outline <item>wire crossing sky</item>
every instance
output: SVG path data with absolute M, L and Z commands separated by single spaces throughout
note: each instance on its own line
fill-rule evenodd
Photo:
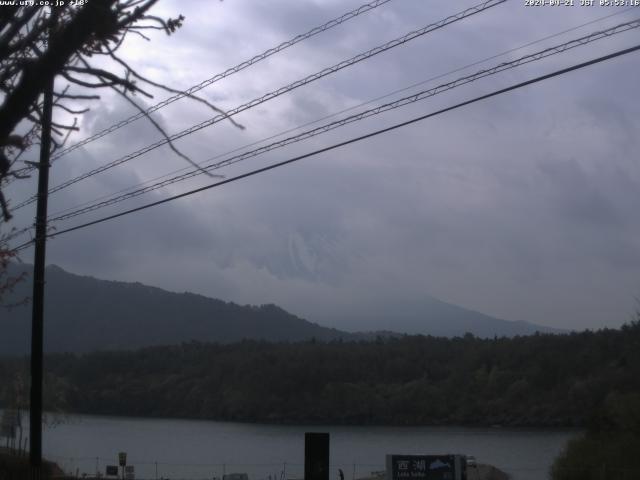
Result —
M 336 144 L 326 147 L 231 178 L 220 181 L 210 185 L 186 192 L 155 202 L 123 212 L 52 233 L 47 235 L 47 238 L 51 238 L 111 220 L 179 199 L 214 188 L 218 187 L 281 167 L 291 164 L 298 161 L 385 133 L 428 119 L 441 114 L 527 86 L 536 83 L 599 63 L 640 50 L 640 44 L 626 49 L 579 64 L 575 65 L 505 88 L 487 94 L 419 117 Z M 33 240 L 17 247 L 17 252 L 33 244 Z
M 455 73 L 460 72 L 495 59 L 540 43 L 587 26 L 630 11 L 630 8 L 572 27 L 525 44 L 474 62 L 450 71 L 393 91 L 364 102 L 330 114 L 320 118 L 286 130 L 270 136 L 236 148 L 210 158 L 199 164 L 201 168 L 208 162 L 214 161 L 229 155 L 277 138 L 343 114 L 405 92 Z M 161 176 L 154 177 L 142 182 L 117 191 L 109 195 L 103 195 L 99 197 L 56 212 L 50 215 L 52 218 L 79 208 L 107 199 L 124 198 L 122 194 L 129 193 L 133 194 L 144 189 L 140 188 L 146 185 L 151 189 L 144 191 L 152 191 L 165 182 L 158 182 L 163 179 L 168 180 L 187 178 L 202 172 L 198 170 L 191 170 L 183 176 L 175 174 L 188 171 L 190 167 L 184 167 Z M 628 22 L 606 30 L 614 33 L 620 33 L 618 29 L 634 22 Z M 209 168 L 216 168 L 225 161 L 211 164 Z M 597 32 L 586 37 L 589 38 L 601 32 Z M 251 152 L 258 152 L 258 148 Z
M 364 4 L 344 14 L 310 30 L 267 50 L 226 70 L 156 104 L 144 111 L 126 118 L 93 135 L 75 143 L 53 154 L 51 159 L 52 163 L 75 150 L 120 129 L 125 126 L 167 106 L 176 101 L 194 94 L 203 89 L 219 81 L 243 70 L 298 43 L 331 29 L 393 0 L 376 0 Z M 36 168 L 32 166 L 24 169 L 23 172 L 32 171 Z
M 172 135 L 167 139 L 163 139 L 135 152 L 129 154 L 49 189 L 49 194 L 59 191 L 87 178 L 106 171 L 136 158 L 172 141 L 182 138 L 268 101 L 360 62 L 391 49 L 397 47 L 456 22 L 506 2 L 506 0 L 489 0 L 419 29 L 407 33 L 386 43 L 307 76 L 290 84 L 279 88 L 232 109 L 180 132 Z M 13 210 L 17 210 L 36 201 L 37 197 L 33 197 L 15 206 Z
M 202 165 L 203 169 L 209 171 L 224 167 L 290 144 L 301 141 L 363 119 L 420 101 L 457 87 L 531 62 L 540 60 L 590 43 L 599 40 L 640 27 L 640 19 L 621 24 L 602 31 L 598 31 L 586 36 L 524 56 L 509 62 L 505 62 L 478 72 L 455 80 L 382 105 L 345 118 L 256 149 L 236 155 L 225 160 L 209 165 Z M 52 222 L 64 220 L 127 200 L 189 178 L 202 174 L 202 170 L 191 171 L 113 198 L 109 200 L 99 202 L 49 219 Z

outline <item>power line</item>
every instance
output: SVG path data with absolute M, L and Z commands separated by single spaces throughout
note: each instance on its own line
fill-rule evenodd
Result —
M 4 243 L 8 242 L 13 239 L 18 237 L 30 231 L 35 227 L 31 226 L 28 226 L 30 227 L 25 227 L 21 229 L 12 231 L 6 235 L 2 237 L 0 237 L 0 241 Z
M 615 12 L 535 40 L 474 62 L 437 75 L 359 104 L 352 106 L 317 119 L 280 132 L 270 136 L 233 149 L 210 158 L 204 161 L 200 165 L 217 159 L 287 134 L 303 128 L 337 116 L 378 101 L 445 77 L 454 73 L 466 70 L 472 67 L 545 41 L 602 21 L 629 12 L 635 8 L 632 7 Z M 189 170 L 188 166 L 125 188 L 113 193 L 101 196 L 95 199 L 56 212 L 51 216 L 60 215 L 90 205 L 104 199 L 115 198 L 114 196 L 168 177 Z M 30 231 L 34 228 L 31 226 L 16 230 L 3 240 L 8 241 Z
M 50 189 L 48 193 L 51 194 L 68 187 L 80 181 L 120 165 L 168 143 L 191 134 L 286 93 L 376 55 L 401 45 L 453 23 L 506 2 L 508 0 L 488 0 L 482 3 L 466 9 L 420 29 L 415 30 L 393 40 L 324 69 L 264 95 L 253 100 L 187 129 L 162 139 L 157 142 L 62 183 Z M 14 207 L 14 211 L 34 202 L 37 198 L 33 196 Z
M 176 101 L 189 96 L 208 86 L 243 70 L 259 62 L 296 44 L 333 28 L 389 2 L 393 0 L 376 0 L 365 4 L 306 32 L 269 49 L 222 72 L 156 104 L 143 112 L 139 112 L 108 127 L 99 132 L 76 143 L 60 151 L 52 156 L 52 162 L 57 160 L 75 150 L 109 134 L 158 110 Z M 26 167 L 20 170 L 25 173 L 34 169 L 34 167 Z
M 164 107 L 176 101 L 192 94 L 225 78 L 243 70 L 302 41 L 340 25 L 362 14 L 372 10 L 391 1 L 392 0 L 376 0 L 362 5 L 344 14 L 293 38 L 267 50 L 224 71 L 194 86 L 151 107 L 144 113 L 139 113 L 119 122 L 104 130 L 63 150 L 52 158 L 55 160 L 82 146 L 87 144 Z
M 465 70 L 471 67 L 519 50 L 584 27 L 633 10 L 633 8 L 629 8 L 624 10 L 598 18 L 522 45 L 485 58 L 472 63 L 438 75 L 381 96 L 312 121 L 251 143 L 217 155 L 208 159 L 200 164 L 202 166 L 206 163 L 244 149 L 264 142 L 305 127 L 336 116 L 374 102 L 411 89 L 457 72 Z M 51 216 L 58 219 L 67 212 L 75 211 L 79 210 L 86 205 L 91 205 L 97 203 L 101 200 L 110 198 L 109 205 L 120 202 L 112 202 L 113 199 L 122 197 L 125 195 L 115 196 L 131 190 L 134 188 L 143 186 L 189 169 L 186 167 L 121 190 L 75 206 L 64 209 Z M 582 38 L 582 39 L 594 36 L 609 31 L 615 33 L 622 33 L 617 30 L 633 23 L 633 21 L 612 27 L 612 28 L 593 33 Z M 34 227 L 30 226 L 14 232 L 6 240 L 13 239 L 31 230 Z M 149 188 L 140 194 L 157 189 L 155 188 Z M 138 195 L 133 192 L 128 192 L 135 195 L 127 196 L 128 198 L 132 198 Z M 209 166 L 206 168 L 212 168 L 215 166 Z M 552 47 L 553 48 L 559 48 L 562 46 Z M 256 154 L 265 153 L 266 152 L 260 152 Z M 166 185 L 162 184 L 158 188 Z M 96 208 L 91 208 L 92 212 Z M 579 41 L 579 39 L 573 41 Z
M 337 116 L 375 102 L 409 90 L 455 73 L 466 70 L 472 67 L 545 41 L 579 29 L 589 25 L 603 21 L 607 19 L 627 13 L 635 8 L 630 7 L 569 28 L 493 55 L 421 81 L 350 107 L 341 110 L 314 120 L 283 131 L 219 154 L 204 161 L 200 165 L 217 159 L 287 134 L 303 128 Z M 115 192 L 98 197 L 93 200 L 60 210 L 52 215 L 59 215 L 114 196 L 179 173 L 189 170 L 188 166 L 128 187 Z M 33 230 L 33 225 L 19 230 L 15 230 L 3 240 L 7 241 Z
M 62 230 L 47 236 L 54 237 L 121 217 L 198 193 L 262 173 L 323 153 L 395 130 L 462 107 L 466 106 L 555 77 L 634 52 L 640 50 L 640 44 L 633 47 L 628 48 L 540 76 L 492 92 L 418 117 L 341 142 L 301 155 L 227 179 L 141 206 Z M 34 242 L 30 241 L 16 247 L 15 251 L 21 250 L 29 246 Z
M 584 27 L 627 12 L 633 9 L 632 7 L 581 24 L 502 52 L 429 78 L 383 95 L 349 107 L 317 119 L 280 132 L 216 155 L 200 163 L 201 167 L 206 163 L 231 154 L 276 138 L 303 128 L 354 110 L 361 107 L 406 91 L 458 72 L 466 70 L 472 67 L 542 42 L 557 37 Z M 100 201 L 105 199 L 114 198 L 118 195 L 131 191 L 165 178 L 189 170 L 190 167 L 184 167 L 168 173 L 125 188 L 58 211 L 51 215 L 60 215 Z
M 64 220 L 127 200 L 172 184 L 200 175 L 204 171 L 209 171 L 233 164 L 261 154 L 299 142 L 361 120 L 426 99 L 458 87 L 489 76 L 561 53 L 586 44 L 640 27 L 640 19 L 631 21 L 566 42 L 519 58 L 509 62 L 504 62 L 495 66 L 432 88 L 359 113 L 301 133 L 297 135 L 231 157 L 220 162 L 193 170 L 133 191 L 99 202 L 50 218 L 52 222 Z

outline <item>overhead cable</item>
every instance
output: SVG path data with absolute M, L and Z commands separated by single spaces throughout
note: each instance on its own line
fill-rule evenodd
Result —
M 50 218 L 51 222 L 61 221 L 133 198 L 158 189 L 199 175 L 204 171 L 209 171 L 221 168 L 310 138 L 367 118 L 423 100 L 458 87 L 495 74 L 533 62 L 621 33 L 640 27 L 640 18 L 605 30 L 599 31 L 519 58 L 508 62 L 504 62 L 497 65 L 417 93 L 344 118 L 261 147 L 256 149 L 233 156 L 222 161 L 209 165 L 203 165 L 199 168 L 109 199 L 99 202 Z
M 421 81 L 349 107 L 277 133 L 218 154 L 205 160 L 198 164 L 200 168 L 207 163 L 282 136 L 304 128 L 355 110 L 359 108 L 410 90 L 458 72 L 466 70 L 474 66 L 482 64 L 494 59 L 523 49 L 550 39 L 601 21 L 628 12 L 634 8 L 631 7 L 578 25 L 538 39 L 525 44 L 482 59 Z M 124 188 L 115 192 L 103 195 L 93 199 L 52 213 L 52 217 L 93 204 L 106 199 L 114 198 L 124 193 L 139 189 L 146 185 L 153 184 L 191 169 L 188 167 L 184 167 Z
M 120 165 L 173 141 L 192 134 L 202 129 L 296 89 L 338 71 L 396 47 L 458 21 L 506 2 L 508 0 L 488 0 L 465 10 L 419 29 L 415 30 L 393 40 L 324 69 L 314 74 L 310 75 L 239 106 L 222 114 L 217 115 L 207 120 L 122 157 L 51 188 L 47 193 L 51 194 L 68 187 L 80 181 Z M 32 203 L 36 200 L 36 195 L 13 207 L 14 211 Z
M 323 153 L 392 131 L 457 109 L 466 106 L 558 76 L 634 52 L 640 50 L 640 44 L 633 47 L 628 48 L 543 75 L 471 99 L 418 117 L 341 142 L 276 163 L 230 178 L 157 201 L 134 208 L 49 234 L 49 238 L 68 233 L 118 218 L 198 193 L 221 186 L 296 162 Z M 30 246 L 33 242 L 29 241 L 13 249 L 18 251 Z
M 52 156 L 52 162 L 57 160 L 75 150 L 109 134 L 158 110 L 176 101 L 189 96 L 219 81 L 243 70 L 259 62 L 296 44 L 333 28 L 389 2 L 393 0 L 376 0 L 365 4 L 310 30 L 267 50 L 224 71 L 154 105 L 143 112 L 139 112 L 108 127 L 68 147 L 61 150 Z M 36 167 L 26 167 L 20 171 L 32 170 Z

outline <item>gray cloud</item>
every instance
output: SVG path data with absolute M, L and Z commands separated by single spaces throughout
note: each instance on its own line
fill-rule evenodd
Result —
M 638 289 L 640 223 L 635 212 L 639 194 L 640 169 L 636 163 L 640 105 L 632 100 L 638 60 L 630 57 L 515 92 L 271 172 L 107 223 L 59 237 L 49 245 L 49 260 L 77 272 L 105 278 L 140 281 L 180 291 L 188 290 L 243 303 L 274 302 L 312 320 L 353 329 L 367 307 L 385 302 L 416 301 L 428 294 L 503 318 L 567 328 L 616 326 L 629 319 Z M 494 54 L 608 14 L 612 9 L 525 9 L 518 1 L 509 3 L 318 82 L 238 116 L 248 129 L 241 131 L 224 122 L 177 143 L 195 159 L 202 160 Z M 130 45 L 127 55 L 160 80 L 187 87 L 350 8 L 342 2 L 237 2 L 164 3 L 162 12 L 183 12 L 188 20 L 177 36 L 142 46 Z M 226 109 L 455 11 L 449 2 L 393 2 L 201 92 Z M 632 34 L 455 90 L 424 102 L 222 170 L 228 176 L 355 136 L 629 44 Z M 64 208 L 185 166 L 185 162 L 163 148 L 59 194 L 50 208 Z M 56 166 L 55 181 L 61 181 L 160 138 L 148 122 L 140 121 L 81 150 Z M 207 110 L 181 100 L 156 115 L 169 132 L 178 131 L 211 116 Z M 125 117 L 122 102 L 109 97 L 82 120 L 86 134 Z M 122 205 L 133 206 L 211 182 L 203 176 Z M 618 16 L 561 38 L 567 39 L 623 20 Z M 26 181 L 14 199 L 33 188 Z M 561 41 L 556 38 L 526 51 Z M 18 220 L 29 221 L 25 211 Z

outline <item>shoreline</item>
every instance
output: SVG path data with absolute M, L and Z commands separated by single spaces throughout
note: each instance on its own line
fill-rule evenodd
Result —
M 44 411 L 44 415 L 54 417 L 82 416 L 129 420 L 146 420 L 204 422 L 232 424 L 252 426 L 271 426 L 294 427 L 307 426 L 315 428 L 319 427 L 334 428 L 389 428 L 404 429 L 465 430 L 478 431 L 523 432 L 527 431 L 536 432 L 540 431 L 549 432 L 574 432 L 578 434 L 586 431 L 586 427 L 557 425 L 504 424 L 506 425 L 471 423 L 467 424 L 461 423 L 358 423 L 342 422 L 284 421 L 250 420 L 234 419 L 222 419 L 202 417 L 159 416 L 134 414 L 100 413 L 86 412 L 60 412 Z M 21 410 L 24 420 L 29 421 L 28 410 Z M 6 409 L 0 405 L 0 412 Z

